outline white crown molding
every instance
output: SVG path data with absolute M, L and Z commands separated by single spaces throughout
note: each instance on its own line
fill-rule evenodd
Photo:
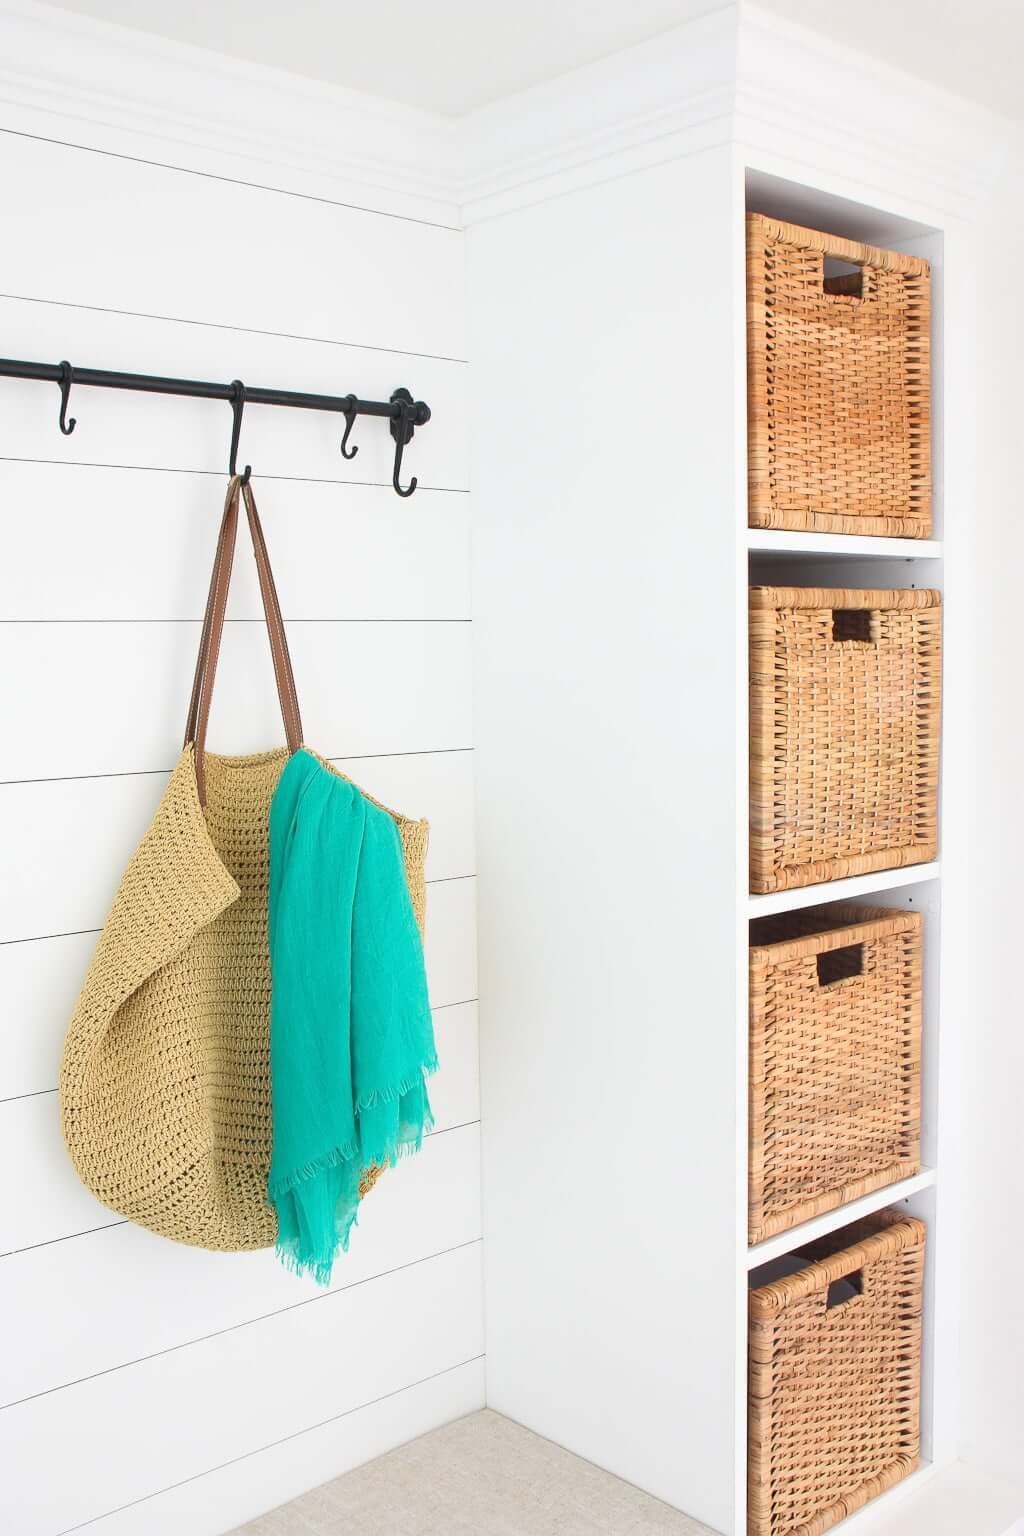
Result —
M 1020 237 L 1024 232 L 1024 206 L 1020 194 L 1024 179 L 1024 125 L 1016 124 L 1006 134 L 1003 153 L 997 173 L 988 189 L 982 214 L 992 227 L 990 236 L 1004 241 L 1011 236 Z
M 33 0 L 0 0 L 0 130 L 31 133 L 452 226 L 467 225 L 659 162 L 730 143 L 757 168 L 861 190 L 863 199 L 919 217 L 970 216 L 998 174 L 1014 134 L 1001 118 L 746 4 L 723 4 L 667 33 L 455 120 L 67 12 Z
M 463 221 L 468 224 L 630 171 L 730 140 L 736 48 L 737 7 L 729 2 L 666 33 L 473 112 L 458 121 L 463 157 Z
M 1009 125 L 1001 118 L 954 95 L 779 18 L 743 0 L 718 9 L 643 44 L 470 114 L 459 122 L 464 161 L 462 213 L 467 225 L 640 167 L 732 142 L 741 161 L 815 185 L 843 187 L 845 194 L 924 222 L 972 216 L 997 176 L 1006 153 Z
M 94 147 L 175 164 L 189 167 L 244 180 L 268 180 L 292 190 L 452 224 L 458 223 L 459 164 L 452 123 L 440 115 L 333 86 L 28 0 L 2 0 L 0 7 L 0 128 L 68 139 Z
M 996 175 L 1005 149 L 1007 121 L 949 92 L 779 18 L 743 0 L 736 71 L 735 137 L 742 148 L 753 150 L 758 158 L 772 158 L 863 186 L 864 192 L 930 213 L 969 217 Z

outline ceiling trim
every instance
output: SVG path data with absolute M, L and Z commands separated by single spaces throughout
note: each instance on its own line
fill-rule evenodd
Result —
M 924 222 L 970 216 L 998 174 L 1010 129 L 1006 121 L 984 109 L 748 4 L 728 5 L 636 47 L 468 115 L 459 124 L 464 156 L 463 222 L 468 225 L 631 170 L 731 142 L 742 160 L 816 184 L 842 184 L 847 192 Z
M 949 92 L 782 19 L 755 5 L 744 3 L 737 58 L 735 135 L 739 144 L 755 151 L 861 184 L 865 190 L 932 213 L 968 217 L 993 182 L 1003 158 L 1008 128 L 1006 120 Z
M 730 140 L 737 37 L 737 6 L 729 2 L 666 33 L 473 112 L 458 121 L 463 154 L 462 218 L 467 225 L 629 171 Z
M 460 186 L 459 153 L 451 120 L 435 114 L 194 47 L 29 0 L 0 0 L 0 126 L 84 143 L 116 153 L 125 153 L 245 180 L 267 181 L 268 173 L 285 189 L 457 225 Z
M 803 174 L 842 175 L 880 199 L 911 200 L 916 211 L 968 216 L 1000 166 L 1011 129 L 1003 119 L 749 5 L 726 4 L 659 36 L 455 120 L 54 8 L 37 0 L 0 0 L 0 128 L 41 135 L 455 227 L 476 222 L 653 164 L 730 143 L 755 160 L 798 166 Z

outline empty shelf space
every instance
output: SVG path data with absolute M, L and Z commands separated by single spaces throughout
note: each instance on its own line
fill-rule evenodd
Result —
M 942 540 L 894 538 L 859 535 L 828 534 L 772 529 L 747 528 L 747 549 L 760 555 L 784 555 L 788 557 L 799 553 L 831 557 L 841 556 L 863 558 L 867 556 L 899 560 L 942 559 L 943 547 Z

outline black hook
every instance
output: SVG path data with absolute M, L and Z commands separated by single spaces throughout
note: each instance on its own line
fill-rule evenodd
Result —
M 406 388 L 399 388 L 390 397 L 391 405 L 398 405 L 398 413 L 392 416 L 390 423 L 390 431 L 396 444 L 393 474 L 393 488 L 400 497 L 407 498 L 415 492 L 418 482 L 417 477 L 413 476 L 408 487 L 403 490 L 399 482 L 404 447 L 412 438 L 419 409 L 414 404 L 412 395 Z
M 350 434 L 353 428 L 357 414 L 356 409 L 357 401 L 355 396 L 351 393 L 345 397 L 346 404 L 343 411 L 346 421 L 345 431 L 341 442 L 340 449 L 342 456 L 347 460 L 353 459 L 359 451 L 358 445 L 353 445 L 350 451 L 347 446 Z
M 229 476 L 234 477 L 238 471 L 236 466 L 242 418 L 245 401 L 245 387 L 241 380 L 237 379 L 230 384 L 233 419 L 229 463 Z M 251 473 L 251 465 L 246 465 L 240 481 L 244 485 L 248 485 Z
M 71 435 L 76 425 L 76 418 L 67 419 L 67 413 L 72 377 L 72 369 L 69 361 L 63 360 L 59 366 L 61 371 L 59 385 L 60 383 L 61 400 L 59 422 L 60 430 L 63 435 Z

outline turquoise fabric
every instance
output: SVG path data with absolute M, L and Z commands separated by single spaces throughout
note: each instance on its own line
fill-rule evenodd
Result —
M 370 1165 L 394 1164 L 403 1153 L 418 1150 L 432 1122 L 424 1075 L 437 1067 L 421 941 L 407 886 L 399 833 L 392 818 L 303 750 L 289 758 L 272 799 L 269 822 L 269 939 L 272 983 L 270 1049 L 273 1137 L 267 1196 L 278 1214 L 278 1254 L 291 1269 L 328 1284 L 338 1246 L 346 1250 L 357 1214 L 360 1176 Z

